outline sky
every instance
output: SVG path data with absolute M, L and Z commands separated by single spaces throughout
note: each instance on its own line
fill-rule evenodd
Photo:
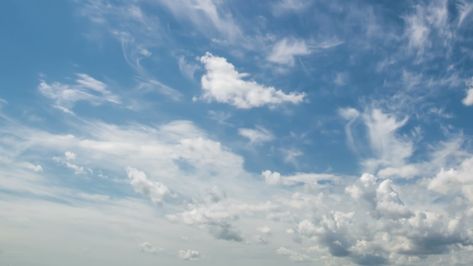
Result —
M 251 265 L 473 265 L 473 2 L 465 0 L 398 1 L 288 0 L 261 1 L 213 0 L 52 0 L 48 1 L 3 0 L 0 5 L 0 265 L 12 266 L 187 265 Z

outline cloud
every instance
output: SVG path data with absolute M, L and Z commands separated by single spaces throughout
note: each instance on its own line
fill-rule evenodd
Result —
M 412 216 L 412 213 L 408 210 L 404 204 L 400 199 L 398 193 L 393 189 L 392 180 L 386 179 L 380 183 L 376 190 L 376 209 L 384 216 L 396 219 L 405 218 Z
M 462 103 L 467 106 L 472 106 L 473 104 L 473 81 L 470 81 L 469 87 L 467 91 L 466 92 L 466 96 L 463 98 Z
M 183 98 L 183 94 L 178 90 L 167 85 L 155 79 L 149 78 L 138 78 L 136 86 L 136 89 L 142 91 L 147 92 L 151 91 L 152 92 L 156 92 L 165 96 L 167 96 L 171 99 L 175 101 L 179 101 Z
M 295 61 L 295 57 L 300 56 L 309 55 L 311 52 L 305 41 L 303 40 L 284 38 L 275 44 L 273 48 L 267 57 L 267 60 L 271 62 L 284 65 L 293 66 Z
M 130 178 L 130 183 L 136 192 L 141 193 L 150 198 L 153 203 L 160 204 L 162 203 L 165 197 L 171 194 L 168 187 L 158 182 L 154 182 L 149 180 L 144 172 L 143 172 L 131 167 L 127 167 L 127 173 L 129 180 Z
M 225 11 L 223 2 L 210 0 L 195 0 L 191 1 L 179 0 L 160 0 L 159 2 L 170 10 L 175 17 L 185 21 L 189 21 L 200 31 L 205 35 L 212 33 L 217 33 L 221 36 L 230 41 L 233 42 L 241 38 L 242 36 L 241 30 L 234 20 L 230 12 Z
M 285 176 L 281 175 L 280 173 L 275 171 L 265 170 L 261 174 L 264 178 L 266 183 L 270 185 L 283 185 L 287 186 L 302 185 L 308 185 L 317 186 L 321 182 L 327 182 L 332 183 L 337 181 L 339 177 L 335 175 L 330 174 L 316 173 L 297 173 L 293 175 Z
M 405 23 L 405 34 L 408 44 L 408 48 L 419 56 L 427 56 L 426 50 L 437 47 L 441 47 L 447 50 L 446 54 L 448 55 L 453 47 L 452 44 L 457 38 L 457 32 L 462 26 L 464 20 L 471 11 L 471 5 L 467 4 L 462 1 L 451 3 L 445 0 L 437 0 L 419 4 L 415 6 L 414 12 L 404 17 Z
M 267 56 L 267 60 L 270 62 L 291 67 L 294 66 L 297 57 L 306 56 L 312 53 L 331 48 L 335 47 L 343 43 L 343 42 L 337 39 L 333 39 L 319 42 L 308 42 L 302 39 L 291 38 L 285 37 L 275 43 L 271 50 Z
M 29 169 L 35 172 L 43 172 L 43 167 L 39 164 L 35 164 L 27 162 L 26 162 L 22 164 L 25 168 Z
M 201 257 L 200 252 L 196 250 L 187 249 L 185 250 L 179 250 L 178 255 L 178 257 L 184 260 L 199 260 Z
M 79 121 L 74 135 L 51 133 L 17 125 L 13 131 L 3 123 L 0 134 L 14 134 L 15 138 L 2 138 L 0 151 L 8 150 L 13 154 L 23 154 L 31 156 L 28 161 L 44 163 L 29 152 L 38 151 L 64 154 L 60 159 L 73 163 L 78 161 L 87 168 L 98 169 L 123 177 L 123 165 L 134 165 L 128 171 L 128 182 L 132 182 L 135 189 L 155 202 L 166 201 L 166 206 L 157 216 L 155 211 L 136 207 L 137 201 L 122 210 L 123 214 L 107 223 L 101 217 L 97 224 L 119 224 L 122 218 L 127 232 L 132 213 L 136 229 L 134 234 L 159 232 L 172 242 L 176 235 L 187 230 L 202 229 L 216 239 L 226 240 L 224 246 L 236 243 L 265 243 L 264 247 L 291 259 L 326 263 L 372 265 L 409 265 L 408 260 L 430 261 L 439 257 L 428 255 L 449 253 L 468 261 L 468 248 L 472 243 L 471 204 L 468 200 L 471 168 L 471 155 L 462 150 L 463 144 L 457 140 L 445 143 L 432 150 L 428 160 L 437 166 L 454 163 L 452 174 L 440 174 L 402 182 L 367 173 L 354 180 L 350 175 L 342 177 L 333 174 L 301 173 L 285 175 L 272 171 L 264 171 L 263 176 L 267 182 L 281 187 L 266 186 L 244 170 L 243 159 L 218 142 L 209 138 L 204 131 L 190 121 L 173 121 L 152 127 L 140 124 L 116 125 L 93 121 Z M 76 194 L 82 204 L 91 204 L 86 209 L 89 214 L 92 203 L 99 204 L 95 213 L 104 217 L 117 208 L 117 201 L 125 200 L 118 195 L 113 195 L 113 205 L 109 197 L 71 193 L 67 186 L 53 187 L 30 182 L 25 186 L 25 180 L 44 180 L 37 175 L 49 176 L 53 173 L 23 171 L 0 156 L 0 176 L 21 176 L 22 178 L 0 178 L 1 187 L 16 191 L 27 190 L 61 200 L 54 202 L 55 206 L 65 198 L 67 203 Z M 205 243 L 213 250 L 220 251 L 223 245 L 207 239 Z M 179 200 L 167 202 L 167 198 L 171 190 L 179 195 Z M 26 213 L 41 215 L 29 210 L 39 205 L 32 205 L 23 213 L 17 213 L 20 218 Z M 179 162 L 183 161 L 193 166 L 190 174 Z M 370 112 L 346 116 L 361 119 Z M 84 215 L 76 212 L 78 206 L 64 215 Z M 395 118 L 389 124 L 402 124 Z M 248 253 L 255 254 L 254 248 L 247 248 Z M 181 247 L 177 240 L 170 246 Z M 136 250 L 136 241 L 129 247 Z M 180 230 L 168 232 L 170 227 Z M 61 204 L 61 209 L 72 207 Z M 280 234 L 288 229 L 291 234 Z M 166 184 L 167 190 L 157 184 Z M 134 200 L 127 195 L 126 200 Z
M 405 159 L 411 156 L 413 152 L 413 145 L 409 140 L 405 140 L 396 135 L 396 131 L 405 125 L 408 119 L 406 118 L 399 120 L 392 116 L 384 113 L 378 109 L 374 109 L 369 113 L 364 115 L 364 122 L 368 130 L 368 134 L 370 145 L 373 150 L 377 160 L 382 164 L 387 165 L 396 165 L 403 164 Z
M 72 108 L 76 102 L 85 101 L 93 104 L 94 105 L 99 105 L 108 102 L 118 104 L 121 102 L 118 96 L 117 96 L 107 89 L 106 84 L 86 74 L 80 73 L 76 73 L 75 84 L 65 84 L 58 82 L 48 83 L 42 79 L 38 86 L 38 91 L 46 97 L 52 99 L 55 107 L 66 112 L 73 112 L 69 109 Z
M 278 15 L 287 14 L 285 13 L 294 12 L 300 12 L 306 10 L 311 4 L 311 2 L 307 0 L 281 0 L 276 2 L 275 2 L 272 7 L 273 14 Z
M 277 255 L 278 254 L 281 255 L 288 256 L 290 260 L 297 262 L 302 262 L 310 260 L 310 257 L 306 255 L 291 249 L 285 247 L 281 247 L 276 250 Z
M 273 87 L 269 87 L 259 84 L 254 81 L 249 81 L 242 79 L 248 76 L 248 74 L 238 72 L 232 64 L 224 58 L 207 53 L 201 57 L 201 62 L 205 65 L 206 73 L 202 76 L 201 81 L 203 92 L 202 99 L 209 101 L 214 101 L 229 104 L 241 109 L 247 109 L 265 106 L 274 106 L 286 103 L 298 104 L 304 100 L 305 94 L 292 92 L 287 94 L 280 90 L 278 90 Z
M 240 128 L 238 131 L 239 135 L 246 138 L 250 141 L 250 143 L 254 144 L 272 141 L 274 138 L 273 134 L 268 130 L 262 127 L 256 127 L 255 129 L 247 128 Z
M 446 170 L 442 168 L 433 179 L 429 181 L 428 187 L 429 189 L 445 195 L 454 195 L 463 194 L 469 201 L 473 203 L 473 156 L 462 161 L 460 165 L 456 168 L 453 168 Z
M 200 69 L 199 65 L 189 62 L 182 56 L 181 55 L 178 59 L 178 66 L 180 70 L 184 75 L 186 77 L 191 80 L 194 80 L 195 72 Z
M 413 166 L 405 166 L 406 162 L 414 152 L 414 146 L 412 141 L 407 137 L 399 135 L 398 131 L 405 126 L 408 121 L 408 117 L 400 119 L 393 115 L 376 108 L 366 110 L 362 113 L 353 108 L 343 108 L 338 111 L 339 115 L 348 121 L 345 127 L 345 132 L 348 146 L 358 155 L 361 157 L 363 166 L 367 172 L 374 172 L 381 171 L 383 176 L 397 175 L 408 178 L 407 174 L 415 174 L 418 170 Z
M 268 226 L 264 226 L 257 228 L 257 230 L 258 234 L 255 237 L 256 242 L 259 243 L 263 244 L 267 244 L 269 240 L 269 238 L 272 234 L 272 231 L 270 227 Z
M 70 169 L 74 171 L 74 174 L 79 175 L 84 175 L 92 172 L 92 170 L 76 163 L 76 157 L 77 157 L 75 153 L 68 151 L 66 151 L 63 157 L 54 156 L 53 159 L 56 162 L 65 166 Z
M 141 251 L 145 253 L 155 254 L 162 250 L 161 248 L 156 247 L 150 243 L 148 242 L 144 242 L 139 246 L 141 247 Z

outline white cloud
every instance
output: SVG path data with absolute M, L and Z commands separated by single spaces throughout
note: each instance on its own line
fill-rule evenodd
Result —
M 139 78 L 136 85 L 136 89 L 139 90 L 146 92 L 156 92 L 165 96 L 167 96 L 171 99 L 175 101 L 177 101 L 181 100 L 183 96 L 181 92 L 180 91 L 165 84 L 155 79 L 149 78 Z
M 291 164 L 296 165 L 298 164 L 298 158 L 304 154 L 301 150 L 293 148 L 287 148 L 282 150 L 283 156 L 284 161 Z
M 91 173 L 93 171 L 92 170 L 76 163 L 76 154 L 72 152 L 68 151 L 66 151 L 63 157 L 59 157 L 55 156 L 53 158 L 54 161 L 65 166 L 70 169 L 74 171 L 74 174 L 79 175 L 83 175 L 87 173 Z
M 385 177 L 383 178 L 390 177 L 399 177 L 407 179 L 409 179 L 419 175 L 421 172 L 420 166 L 412 164 L 401 165 L 403 166 L 393 167 L 388 167 L 381 169 L 377 174 L 381 177 Z
M 330 174 L 316 173 L 297 173 L 293 175 L 285 176 L 281 175 L 280 173 L 275 171 L 265 170 L 261 174 L 264 178 L 266 183 L 270 185 L 283 185 L 287 186 L 298 185 L 308 185 L 317 186 L 319 181 L 325 181 L 331 183 L 338 181 L 338 176 Z
M 467 106 L 472 106 L 473 104 L 473 81 L 470 81 L 469 87 L 467 91 L 466 92 L 466 96 L 463 98 L 462 103 Z
M 340 177 L 332 174 L 304 173 L 285 175 L 269 170 L 261 173 L 267 183 L 281 186 L 267 186 L 254 175 L 245 171 L 242 157 L 234 153 L 189 121 L 174 121 L 156 126 L 136 125 L 114 125 L 101 122 L 80 120 L 74 128 L 74 135 L 52 133 L 15 124 L 0 125 L 0 187 L 14 191 L 26 191 L 42 198 L 65 199 L 47 203 L 17 197 L 0 206 L 5 213 L 0 220 L 2 227 L 11 230 L 27 224 L 27 232 L 35 245 L 28 250 L 36 250 L 38 236 L 44 236 L 54 228 L 55 232 L 68 232 L 78 237 L 73 231 L 84 232 L 84 227 L 103 234 L 96 236 L 106 247 L 127 246 L 123 250 L 133 250 L 146 259 L 137 247 L 137 239 L 147 239 L 153 235 L 166 240 L 166 250 L 179 250 L 182 246 L 181 234 L 192 235 L 185 243 L 191 247 L 204 242 L 198 249 L 216 261 L 228 259 L 228 254 L 221 252 L 237 245 L 249 256 L 257 256 L 263 250 L 286 256 L 292 260 L 313 261 L 320 264 L 401 265 L 429 264 L 434 265 L 455 265 L 456 261 L 470 261 L 473 241 L 471 200 L 473 193 L 471 177 L 473 161 L 460 140 L 454 140 L 431 149 L 426 163 L 416 162 L 421 178 L 406 182 L 389 179 L 393 173 L 406 172 L 405 177 L 410 175 L 408 157 L 376 172 L 367 173 L 355 180 L 349 176 Z M 126 165 L 137 167 L 128 169 L 128 179 L 139 193 L 143 193 L 155 202 L 163 202 L 172 190 L 180 197 L 169 202 L 158 212 L 127 195 L 126 202 L 118 195 L 89 194 L 62 186 L 51 186 L 50 179 L 55 174 L 46 167 L 42 173 L 26 170 L 24 165 L 11 163 L 15 160 L 42 163 L 51 157 L 41 158 L 43 154 L 61 154 L 61 161 L 82 165 L 86 169 L 101 169 L 127 181 L 122 169 Z M 384 113 L 375 116 L 371 110 L 362 113 L 348 109 L 342 112 L 345 118 L 370 123 L 377 136 L 387 143 L 409 142 L 397 134 L 404 122 Z M 141 251 L 154 253 L 157 247 L 144 241 Z M 32 225 L 31 221 L 46 221 L 44 225 Z M 191 253 L 183 249 L 183 257 L 192 257 Z M 162 256 L 166 260 L 177 260 L 176 256 Z M 434 175 L 429 174 L 441 166 L 449 170 L 437 170 Z M 121 256 L 131 256 L 128 252 L 115 252 Z M 113 186 L 129 186 L 122 181 Z M 257 248 L 251 244 L 265 243 Z M 58 251 L 58 244 L 50 250 Z M 65 243 L 63 238 L 54 243 Z M 366 142 L 371 145 L 369 133 Z M 41 155 L 34 154 L 40 149 Z
M 267 105 L 274 106 L 286 103 L 290 103 L 297 104 L 302 102 L 305 96 L 305 93 L 285 93 L 272 87 L 261 85 L 254 81 L 249 81 L 242 79 L 249 75 L 245 73 L 239 73 L 232 64 L 228 62 L 225 58 L 206 53 L 207 54 L 201 57 L 201 62 L 205 65 L 206 73 L 202 76 L 201 83 L 203 91 L 202 99 L 209 101 L 214 101 L 229 104 L 242 109 L 248 109 Z
M 178 257 L 184 260 L 199 260 L 201 256 L 199 251 L 195 250 L 187 249 L 185 250 L 179 250 L 178 255 Z
M 406 218 L 412 216 L 412 213 L 408 210 L 404 204 L 400 199 L 398 193 L 393 189 L 392 180 L 386 179 L 380 183 L 376 191 L 376 199 L 377 197 L 376 209 L 383 215 L 390 218 L 397 219 L 402 218 Z
M 238 131 L 239 135 L 246 138 L 253 144 L 261 143 L 266 142 L 272 141 L 274 138 L 273 134 L 268 130 L 262 127 L 256 127 L 255 129 L 247 128 L 240 128 Z
M 303 40 L 284 38 L 275 44 L 268 56 L 267 60 L 274 63 L 286 65 L 293 66 L 295 61 L 295 57 L 300 56 L 309 55 L 311 52 L 305 41 Z
M 161 0 L 158 1 L 168 8 L 173 14 L 175 16 L 180 19 L 190 21 L 198 30 L 207 35 L 210 33 L 217 33 L 232 42 L 241 38 L 241 30 L 232 17 L 232 15 L 224 10 L 224 3 L 220 1 L 208 0 L 194 0 L 190 1 L 182 0 Z
M 72 152 L 68 151 L 66 151 L 64 155 L 65 155 L 66 160 L 71 161 L 75 160 L 76 158 L 76 154 Z
M 433 179 L 429 182 L 428 187 L 429 189 L 443 194 L 454 195 L 462 194 L 473 203 L 473 156 L 462 161 L 460 165 L 456 169 L 452 168 L 447 170 L 441 169 Z
M 369 109 L 362 113 L 353 108 L 344 108 L 339 110 L 339 115 L 348 121 L 345 127 L 345 131 L 348 146 L 361 157 L 363 166 L 367 172 L 375 172 L 380 171 L 383 176 L 397 175 L 408 178 L 410 174 L 415 174 L 417 170 L 415 166 L 405 166 L 406 162 L 414 152 L 414 146 L 412 140 L 397 133 L 408 121 L 407 117 L 400 120 L 393 115 L 384 112 L 379 109 Z
M 407 36 L 408 48 L 418 53 L 418 55 L 423 55 L 426 49 L 430 48 L 434 45 L 440 44 L 445 46 L 455 37 L 455 26 L 450 22 L 452 22 L 449 18 L 449 12 L 448 1 L 442 0 L 437 1 L 431 1 L 424 4 L 418 4 L 415 9 L 414 13 L 409 15 L 404 18 L 406 23 L 405 34 Z M 461 25 L 461 17 L 458 24 Z
M 378 159 L 383 163 L 389 165 L 395 165 L 402 164 L 406 158 L 410 157 L 413 152 L 413 144 L 409 141 L 401 138 L 396 135 L 397 131 L 406 124 L 407 118 L 399 120 L 392 116 L 384 113 L 380 110 L 374 109 L 371 113 L 364 115 L 364 121 L 368 130 L 369 142 Z
M 24 167 L 35 172 L 43 172 L 43 167 L 39 164 L 35 164 L 27 162 L 26 162 L 22 164 Z
M 116 104 L 120 103 L 120 99 L 109 90 L 107 88 L 106 84 L 86 74 L 80 73 L 76 74 L 75 84 L 65 84 L 58 82 L 48 83 L 42 79 L 38 86 L 38 90 L 45 96 L 55 101 L 53 106 L 66 112 L 73 112 L 70 110 L 76 102 L 81 101 L 89 102 L 95 105 L 99 105 L 108 102 Z
M 158 182 L 154 182 L 148 179 L 145 173 L 129 166 L 127 169 L 128 178 L 130 179 L 130 184 L 134 187 L 135 191 L 143 194 L 150 198 L 151 202 L 158 204 L 162 203 L 165 197 L 171 194 L 171 193 L 167 186 L 163 185 L 164 184 Z

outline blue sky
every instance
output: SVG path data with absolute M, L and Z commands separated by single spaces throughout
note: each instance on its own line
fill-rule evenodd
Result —
M 471 265 L 473 242 L 473 2 L 464 0 L 407 1 L 323 1 L 295 0 L 256 1 L 185 0 L 81 1 L 6 1 L 0 4 L 0 109 L 0 265 L 11 265 L 269 265 Z

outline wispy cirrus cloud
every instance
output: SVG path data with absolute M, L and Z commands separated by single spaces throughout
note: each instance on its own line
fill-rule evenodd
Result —
M 98 80 L 87 74 L 81 73 L 76 73 L 75 83 L 69 84 L 58 82 L 48 83 L 47 81 L 41 80 L 38 86 L 39 92 L 46 97 L 54 101 L 54 105 L 53 106 L 63 111 L 71 113 L 71 109 L 75 103 L 81 101 L 88 102 L 94 105 L 99 105 L 107 102 L 115 104 L 120 104 L 121 102 L 120 98 L 107 88 L 109 87 L 103 82 Z

